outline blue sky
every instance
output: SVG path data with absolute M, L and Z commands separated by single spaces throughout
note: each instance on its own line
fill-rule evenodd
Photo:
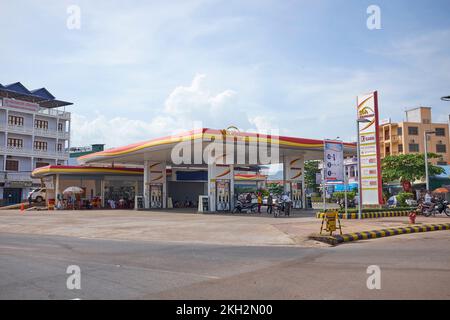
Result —
M 0 0 L 0 26 L 2 30 L 1 70 L 0 83 L 4 84 L 20 81 L 30 89 L 44 86 L 60 99 L 73 101 L 73 132 L 72 145 L 87 145 L 91 143 L 105 143 L 111 147 L 155 137 L 190 128 L 200 121 L 204 127 L 223 128 L 234 124 L 245 130 L 279 129 L 281 134 L 314 138 L 335 138 L 354 139 L 355 95 L 377 89 L 379 93 L 381 117 L 402 120 L 405 109 L 422 105 L 433 107 L 434 120 L 446 122 L 450 111 L 450 103 L 440 101 L 441 96 L 450 94 L 450 1 L 365 1 L 361 0 L 289 1 L 10 1 Z M 366 8 L 373 3 L 381 8 L 381 30 L 368 30 Z M 77 4 L 81 10 L 81 29 L 69 30 L 66 26 L 68 5 Z

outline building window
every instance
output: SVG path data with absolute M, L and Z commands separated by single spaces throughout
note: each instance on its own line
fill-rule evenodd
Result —
M 398 146 L 398 151 L 399 153 L 403 152 L 403 146 L 404 145 L 400 144 Z
M 350 177 L 355 177 L 355 171 L 356 173 L 355 169 L 355 168 L 356 167 L 352 166 L 350 168 Z
M 43 162 L 36 162 L 36 168 L 44 167 L 49 165 L 49 163 Z
M 437 165 L 447 165 L 447 162 L 443 161 L 437 161 Z
M 446 145 L 444 144 L 436 144 L 436 152 L 439 153 L 446 153 Z
M 58 123 L 58 131 L 62 132 L 63 130 L 63 123 Z
M 398 127 L 397 130 L 397 135 L 400 136 L 402 135 L 402 127 Z
M 445 128 L 436 128 L 435 131 L 435 135 L 438 136 L 445 136 Z
M 37 150 L 47 151 L 48 143 L 44 141 L 34 141 L 34 149 Z
M 12 138 L 8 138 L 7 145 L 9 147 L 19 148 L 23 148 L 23 139 Z
M 408 127 L 408 134 L 411 135 L 418 135 L 418 127 Z
M 419 144 L 411 143 L 409 145 L 409 152 L 419 152 Z
M 6 170 L 9 171 L 19 171 L 19 161 L 15 160 L 6 160 Z
M 63 144 L 59 143 L 57 145 L 57 151 L 60 152 L 62 151 L 62 145 Z
M 8 118 L 8 124 L 10 125 L 19 126 L 23 126 L 24 124 L 24 118 L 19 116 L 9 115 Z
M 43 120 L 35 119 L 35 128 L 40 129 L 48 130 L 48 121 Z

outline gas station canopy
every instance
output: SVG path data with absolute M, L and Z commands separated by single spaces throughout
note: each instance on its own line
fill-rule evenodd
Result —
M 268 150 L 272 146 L 278 145 L 278 150 L 279 162 L 272 158 L 272 163 L 281 163 L 284 156 L 303 155 L 304 161 L 323 159 L 323 149 L 324 141 L 322 140 L 270 135 L 254 133 L 234 131 L 203 128 L 189 131 L 184 133 L 154 139 L 125 146 L 114 148 L 99 152 L 86 155 L 78 158 L 78 162 L 82 164 L 118 164 L 143 165 L 145 161 L 161 161 L 165 162 L 169 165 L 173 163 L 172 158 L 172 151 L 180 142 L 186 145 L 191 145 L 191 150 L 195 150 L 195 144 L 200 145 L 202 154 L 212 142 L 222 142 L 224 146 L 232 144 L 237 148 L 240 146 L 245 146 L 246 161 L 243 163 L 236 162 L 239 164 L 263 164 L 258 161 L 254 162 L 248 160 L 249 150 L 252 145 L 259 149 L 263 144 Z M 344 143 L 344 156 L 353 156 L 356 152 L 356 143 Z M 190 164 L 194 163 L 193 155 L 191 160 Z M 201 164 L 205 164 L 204 158 Z

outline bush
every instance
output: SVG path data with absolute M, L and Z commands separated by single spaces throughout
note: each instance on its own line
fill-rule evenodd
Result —
M 338 191 L 340 192 L 334 192 L 332 196 L 333 199 L 338 200 L 344 200 L 345 198 L 345 192 Z M 353 191 L 348 191 L 347 194 L 347 198 L 349 201 L 354 199 L 356 195 L 357 194 Z
M 397 205 L 401 207 L 407 207 L 406 200 L 411 199 L 413 199 L 414 195 L 412 193 L 406 192 L 401 192 L 396 196 L 397 200 Z
M 409 211 L 416 210 L 416 208 L 414 207 L 401 207 L 397 208 L 363 208 L 361 212 L 366 213 L 387 212 L 391 212 L 396 211 L 400 212 L 405 211 Z M 349 208 L 347 211 L 349 213 L 358 213 L 358 209 L 353 208 Z M 338 212 L 341 213 L 345 213 L 345 209 L 339 209 Z M 325 211 L 329 212 L 336 211 L 335 209 L 328 209 Z

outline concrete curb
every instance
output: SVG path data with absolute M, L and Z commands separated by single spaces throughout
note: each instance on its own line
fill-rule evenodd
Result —
M 391 236 L 412 233 L 426 232 L 435 231 L 446 230 L 450 230 L 450 223 L 445 223 L 441 224 L 429 224 L 418 226 L 399 227 L 393 228 L 384 229 L 367 231 L 351 233 L 341 235 L 329 236 L 323 235 L 325 236 L 314 235 L 310 236 L 310 240 L 311 239 L 335 245 L 346 242 L 378 238 Z
M 366 219 L 381 218 L 386 217 L 400 217 L 409 216 L 410 212 L 411 213 L 416 211 L 410 210 L 406 211 L 394 211 L 376 212 L 362 213 L 361 219 Z M 358 213 L 338 213 L 339 218 L 342 219 L 358 219 Z M 320 219 L 323 218 L 324 213 L 323 212 L 319 212 L 317 213 L 316 214 L 316 218 Z

